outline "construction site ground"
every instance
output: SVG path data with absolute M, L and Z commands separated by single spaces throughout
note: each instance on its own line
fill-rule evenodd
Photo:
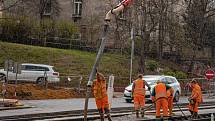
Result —
M 85 95 L 84 91 L 83 91 L 77 92 L 79 91 L 73 88 L 62 88 L 55 86 L 53 86 L 49 85 L 48 88 L 45 88 L 45 86 L 43 86 L 35 84 L 19 84 L 17 85 L 13 84 L 9 84 L 8 83 L 6 91 L 7 90 L 5 97 L 5 98 L 12 99 L 30 100 L 34 100 L 49 99 L 60 99 L 77 98 L 83 98 Z M 2 86 L 0 86 L 0 92 L 2 92 Z M 17 95 L 15 98 L 15 90 Z

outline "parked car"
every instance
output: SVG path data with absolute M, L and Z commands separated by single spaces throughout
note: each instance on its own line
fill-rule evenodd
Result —
M 143 76 L 143 80 L 144 80 L 149 84 L 151 88 L 151 92 L 149 91 L 147 86 L 145 86 L 146 93 L 145 97 L 146 101 L 151 101 L 151 93 L 153 88 L 155 87 L 157 80 L 160 80 L 165 83 L 170 85 L 170 86 L 174 88 L 174 101 L 178 102 L 179 100 L 180 95 L 181 93 L 181 89 L 180 84 L 175 77 L 171 76 L 159 75 L 145 75 L 147 76 Z M 132 102 L 133 98 L 131 97 L 132 87 L 133 83 L 130 84 L 130 85 L 125 88 L 124 93 L 124 98 L 126 102 Z
M 44 82 L 44 76 L 45 78 L 47 74 L 47 78 L 48 82 L 54 83 L 52 82 L 58 82 L 60 81 L 59 77 L 59 73 L 55 71 L 54 67 L 49 65 L 39 64 L 32 64 L 28 63 L 24 63 L 22 64 L 21 65 L 21 74 L 19 74 L 17 75 L 17 80 L 20 81 L 25 81 L 29 82 L 30 80 L 30 82 L 41 83 L 43 80 Z M 16 73 L 14 73 L 11 71 L 9 71 L 8 74 L 8 79 L 9 81 L 14 80 L 16 79 Z M 7 75 L 7 71 L 3 70 L 5 69 L 0 69 L 0 78 L 1 76 L 5 76 Z

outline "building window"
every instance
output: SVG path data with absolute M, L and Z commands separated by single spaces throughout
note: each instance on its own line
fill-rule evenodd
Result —
M 51 5 L 52 1 L 51 3 L 52 0 L 45 0 L 44 3 L 44 15 L 51 15 L 52 9 L 52 3 Z
M 82 10 L 82 0 L 74 0 L 74 15 L 75 15 L 78 16 L 76 15 L 81 16 Z

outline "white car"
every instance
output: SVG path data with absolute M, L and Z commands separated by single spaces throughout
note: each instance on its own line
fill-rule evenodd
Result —
M 174 101 L 178 102 L 179 100 L 180 95 L 181 93 L 181 89 L 180 84 L 175 77 L 171 76 L 157 75 L 145 75 L 147 76 L 143 76 L 143 80 L 145 80 L 150 86 L 151 90 L 149 91 L 147 86 L 145 86 L 146 93 L 145 97 L 146 101 L 150 101 L 151 99 L 151 93 L 156 84 L 157 80 L 160 80 L 165 83 L 171 86 L 172 88 L 173 86 L 174 92 Z M 130 85 L 125 88 L 124 93 L 124 98 L 126 102 L 132 102 L 133 98 L 131 96 L 132 87 L 133 83 L 130 84 Z
M 47 79 L 49 83 L 58 82 L 60 81 L 59 77 L 59 73 L 55 71 L 53 66 L 48 65 L 38 64 L 23 63 L 22 65 L 21 63 L 21 74 L 18 74 L 17 76 L 17 80 L 20 81 L 32 82 L 37 83 L 41 83 L 44 79 L 45 75 L 47 75 Z M 16 74 L 11 71 L 9 71 L 8 74 L 8 80 L 15 80 L 16 78 Z M 0 69 L 0 78 L 1 76 L 5 76 L 7 75 L 7 71 L 3 70 L 5 69 Z

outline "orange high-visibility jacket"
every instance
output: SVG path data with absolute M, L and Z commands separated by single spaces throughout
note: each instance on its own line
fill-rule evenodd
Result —
M 195 84 L 192 90 L 191 99 L 193 99 L 197 102 L 199 103 L 203 102 L 202 96 L 201 87 L 197 84 Z
M 104 80 L 100 81 L 96 80 L 93 82 L 93 93 L 95 98 L 97 99 L 101 99 L 107 96 L 106 85 L 106 81 Z
M 167 97 L 173 96 L 174 92 L 174 89 L 172 87 L 168 90 L 167 91 Z
M 145 95 L 145 81 L 141 79 L 138 79 L 134 81 L 134 87 L 133 85 L 134 90 L 133 88 L 133 94 L 134 96 L 139 95 Z
M 158 83 L 154 88 L 152 92 L 152 96 L 155 96 L 156 100 L 157 99 L 164 97 L 167 98 L 167 92 L 165 92 L 171 88 L 169 85 L 162 83 Z

